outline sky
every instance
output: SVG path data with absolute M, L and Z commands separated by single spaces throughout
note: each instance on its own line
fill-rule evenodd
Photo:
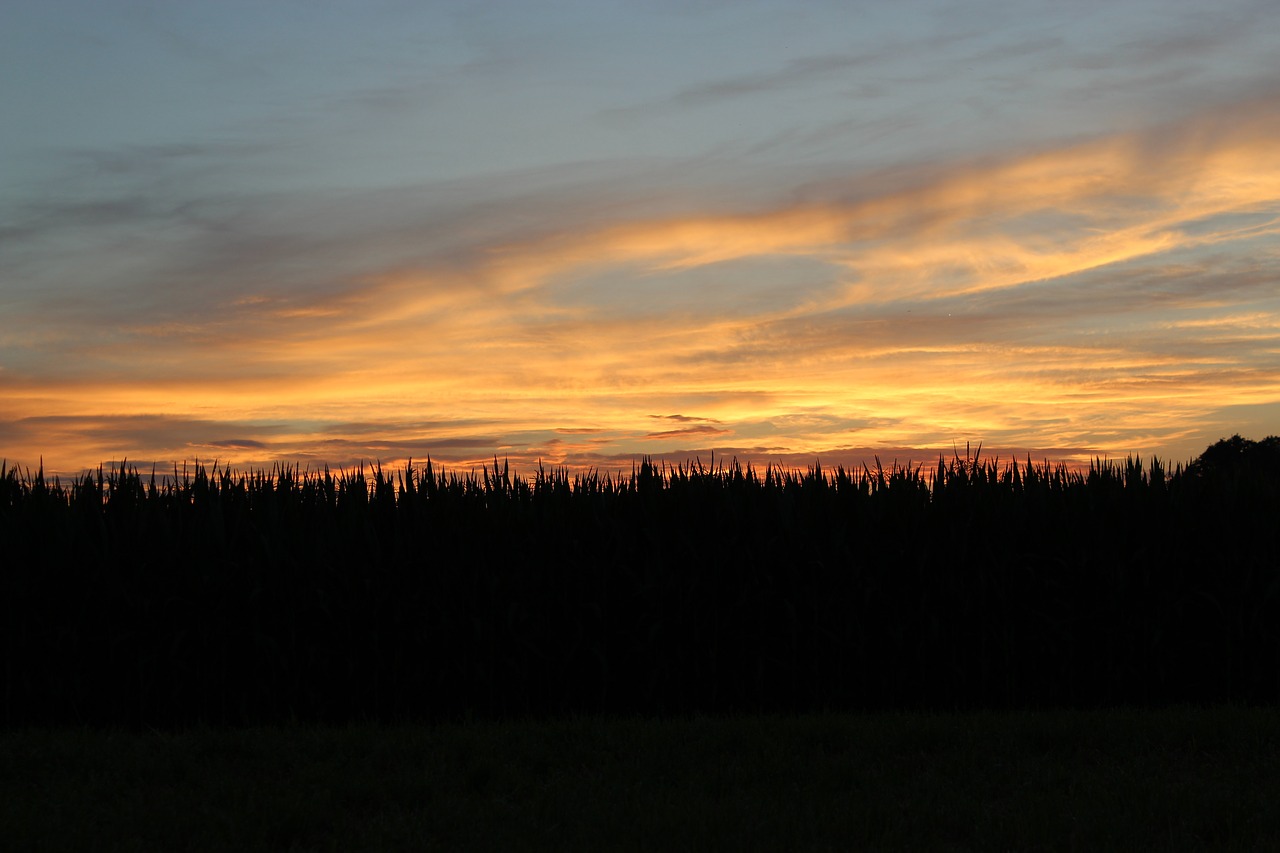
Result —
M 1273 1 L 764 2 L 701 0 L 544 2 L 5 0 L 0 22 L 0 458 L 65 476 L 123 461 L 163 471 L 190 459 L 247 469 L 433 463 L 462 471 L 505 458 L 512 467 L 629 472 L 641 458 L 828 468 L 874 460 L 931 464 L 981 444 L 983 456 L 1087 465 L 1092 458 L 1188 461 L 1221 437 L 1280 434 L 1280 6 Z

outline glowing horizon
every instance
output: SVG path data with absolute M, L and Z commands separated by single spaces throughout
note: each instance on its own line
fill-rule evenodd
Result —
M 98 127 L 66 127 L 84 80 L 50 77 L 24 100 L 0 91 L 4 115 L 19 115 L 0 210 L 0 458 L 67 477 L 124 459 L 161 470 L 198 459 L 244 469 L 433 463 L 464 470 L 507 458 L 514 469 L 626 470 L 642 457 L 796 467 L 931 462 L 968 443 L 993 456 L 1087 466 L 1093 458 L 1187 461 L 1222 436 L 1280 434 L 1280 85 L 1243 58 L 1268 55 L 1264 34 L 1278 13 L 1240 3 L 1209 33 L 1191 7 L 1155 22 L 1138 3 L 1076 17 L 1007 16 L 961 32 L 936 3 L 917 16 L 881 11 L 865 37 L 787 22 L 785 10 L 765 3 L 739 20 L 724 10 L 556 12 L 539 24 L 434 10 L 412 20 L 336 7 L 310 34 L 360 71 L 358 82 L 324 76 L 304 54 L 268 61 L 289 24 L 251 39 L 228 21 L 191 20 L 192 10 L 122 14 L 73 70 L 88 73 L 150 32 L 176 33 L 164 56 L 177 80 L 175 115 L 148 112 L 146 91 L 111 90 Z M 644 78 L 590 72 L 610 67 L 597 40 L 608 31 L 621 66 L 644 65 L 645 35 L 663 32 L 676 57 Z M 246 51 L 257 57 L 266 86 L 219 76 Z M 77 33 L 33 9 L 22 12 L 51 45 Z M 713 71 L 693 60 L 724 45 L 770 45 L 758 54 L 730 51 Z M 177 49 L 210 27 L 229 27 L 189 56 Z M 520 26 L 546 27 L 547 48 L 522 39 Z M 217 88 L 231 105 L 196 98 L 198 82 Z M 770 27 L 792 27 L 787 47 L 777 47 Z M 38 63 L 28 46 L 15 62 Z

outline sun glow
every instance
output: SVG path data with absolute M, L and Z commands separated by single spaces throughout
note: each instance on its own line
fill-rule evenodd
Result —
M 620 466 L 637 454 L 726 453 L 757 460 L 864 456 L 879 447 L 935 451 L 969 439 L 1085 461 L 1104 447 L 1140 452 L 1194 434 L 1207 415 L 1227 405 L 1266 405 L 1280 398 L 1280 317 L 1273 287 L 1280 261 L 1273 242 L 1280 229 L 1280 112 L 1251 105 L 1161 128 L 992 160 L 930 166 L 904 186 L 873 174 L 844 176 L 804 198 L 747 213 L 618 218 L 578 230 L 521 233 L 411 264 L 368 270 L 320 294 L 253 292 L 213 303 L 201 321 L 138 322 L 64 343 L 66 356 L 56 363 L 9 365 L 0 394 L 10 418 L 6 446 L 17 459 L 45 456 L 66 472 L 98 464 L 106 455 L 173 460 L 215 450 L 227 461 L 248 464 L 313 457 L 325 447 L 338 465 L 376 457 L 388 464 L 429 454 L 467 466 L 500 451 L 519 465 Z M 1244 269 L 1221 265 L 1226 246 L 1254 261 Z M 659 430 L 653 418 L 674 413 L 690 420 Z M 58 333 L 37 321 L 27 335 Z

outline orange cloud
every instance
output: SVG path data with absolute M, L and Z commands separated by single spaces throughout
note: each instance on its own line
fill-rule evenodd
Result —
M 500 446 L 516 454 L 546 453 L 555 463 L 616 458 L 656 440 L 710 441 L 749 452 L 815 456 L 835 448 L 890 446 L 934 450 L 968 439 L 1009 446 L 1137 450 L 1201 441 L 1216 411 L 1228 405 L 1264 405 L 1280 400 L 1280 307 L 1274 286 L 1280 265 L 1280 103 L 1271 101 L 1208 114 L 1163 128 L 982 161 L 934 165 L 916 172 L 842 177 L 798 200 L 737 215 L 692 212 L 510 236 L 463 252 L 370 270 L 321 296 L 240 293 L 200 320 L 150 317 L 67 344 L 60 362 L 6 363 L 0 393 L 5 413 L 5 446 L 16 458 L 57 457 L 67 469 L 92 465 L 114 450 L 166 458 L 213 450 L 230 460 L 312 458 L 325 446 L 352 460 L 381 449 L 392 459 L 452 446 L 455 461 L 476 461 Z M 697 424 L 654 432 L 651 412 L 696 411 Z M 141 423 L 126 441 L 110 419 L 141 414 L 182 418 Z M 373 423 L 373 432 L 335 436 L 325 430 L 350 421 Z M 33 352 L 50 332 L 34 322 L 20 340 Z M 488 449 L 464 444 L 491 438 Z

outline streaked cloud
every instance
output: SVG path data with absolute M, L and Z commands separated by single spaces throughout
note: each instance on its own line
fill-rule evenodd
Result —
M 881 47 L 814 40 L 798 50 L 665 79 L 627 97 L 582 94 L 583 151 L 556 164 L 494 156 L 492 169 L 453 175 L 405 168 L 413 180 L 308 181 L 270 174 L 289 146 L 275 130 L 201 142 L 149 140 L 65 152 L 58 176 L 0 205 L 0 456 L 71 473 L 114 459 L 214 459 L 245 465 L 339 465 L 433 459 L 466 467 L 505 457 L 514 464 L 627 469 L 634 458 L 736 458 L 761 464 L 856 464 L 876 456 L 927 463 L 969 441 L 992 452 L 1084 463 L 1096 455 L 1193 455 L 1241 419 L 1273 424 L 1280 372 L 1280 89 L 1234 67 L 1216 76 L 1212 67 L 1270 18 L 1253 6 L 1198 34 L 1181 22 L 1126 41 L 1105 61 L 1082 49 L 1074 26 L 1002 34 L 885 18 Z M 479 28 L 470 55 L 388 80 L 366 80 L 320 101 L 365 114 L 414 110 L 416 92 L 447 99 L 441 80 L 480 86 L 485 75 L 569 73 L 576 54 L 549 60 L 536 50 L 499 62 L 484 22 L 462 16 L 455 26 Z M 670 126 L 675 117 L 799 97 L 829 105 L 823 112 L 780 111 L 771 129 L 676 155 L 657 142 L 633 158 L 616 155 L 619 133 Z M 1106 102 L 1083 123 L 1035 131 L 1009 125 L 1000 88 L 1021 79 L 1033 93 L 1053 91 L 1070 117 L 1087 91 Z M 991 108 L 1009 132 L 943 146 L 903 135 L 947 132 Z M 965 120 L 917 93 L 978 67 Z M 1153 94 L 1151 113 L 1118 120 L 1126 91 Z M 325 164 L 310 137 L 291 144 Z M 1185 87 L 1185 104 L 1162 100 L 1168 88 Z M 535 134 L 544 146 L 561 138 L 553 127 Z M 373 92 L 398 106 L 371 108 Z

